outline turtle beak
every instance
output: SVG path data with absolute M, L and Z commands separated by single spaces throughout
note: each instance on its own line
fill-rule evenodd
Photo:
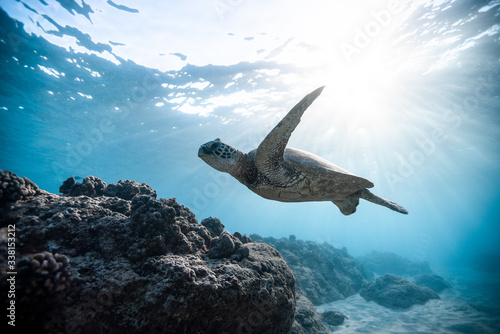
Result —
M 201 157 L 209 155 L 214 154 L 214 150 L 212 149 L 213 145 L 214 142 L 208 142 L 200 146 L 198 153 L 198 156 Z
M 220 145 L 221 140 L 218 138 L 213 141 L 208 142 L 200 146 L 198 153 L 199 158 L 200 157 L 212 154 L 214 154 L 214 152 Z
M 209 149 L 207 148 L 205 144 L 203 145 L 201 145 L 198 152 L 198 156 L 200 157 L 214 153 Z

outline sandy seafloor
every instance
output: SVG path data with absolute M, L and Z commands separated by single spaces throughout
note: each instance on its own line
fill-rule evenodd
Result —
M 415 305 L 407 309 L 390 309 L 373 302 L 366 302 L 359 294 L 334 302 L 316 307 L 319 312 L 330 310 L 340 311 L 348 317 L 342 325 L 332 327 L 335 333 L 345 334 L 350 333 L 390 334 L 397 333 L 425 334 L 444 333 L 493 334 L 500 333 L 500 301 L 498 297 L 500 284 L 500 274 L 483 273 L 470 271 L 464 275 L 464 271 L 451 273 L 455 277 L 451 281 L 454 287 L 443 291 L 439 293 L 441 300 L 431 300 L 423 305 Z

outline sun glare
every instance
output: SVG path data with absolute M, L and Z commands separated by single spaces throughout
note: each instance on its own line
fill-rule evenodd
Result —
M 404 75 L 390 68 L 389 61 L 384 52 L 372 52 L 359 59 L 356 63 L 345 65 L 340 65 L 333 63 L 317 72 L 314 80 L 326 86 L 325 103 L 333 107 L 339 118 L 346 119 L 359 119 L 360 129 L 368 127 L 375 129 L 377 133 L 382 134 L 386 131 L 385 127 L 391 127 L 393 118 L 398 111 L 395 107 L 394 101 L 400 98 L 400 90 L 404 85 Z M 390 46 L 387 46 L 387 52 L 390 52 Z
M 311 8 L 302 15 L 302 23 L 295 33 L 297 37 L 294 43 L 287 44 L 287 50 L 279 55 L 279 61 L 295 64 L 303 68 L 302 79 L 312 87 L 326 85 L 325 93 L 322 99 L 325 105 L 334 107 L 337 116 L 346 119 L 355 117 L 363 120 L 363 126 L 369 125 L 377 127 L 377 132 L 384 133 L 384 126 L 391 126 L 391 120 L 395 112 L 392 102 L 397 99 L 404 84 L 405 72 L 408 68 L 408 55 L 394 47 L 395 33 L 407 7 L 400 1 L 400 7 L 393 7 L 385 1 L 375 1 L 366 4 L 361 12 L 358 5 L 334 3 L 330 9 L 320 6 Z

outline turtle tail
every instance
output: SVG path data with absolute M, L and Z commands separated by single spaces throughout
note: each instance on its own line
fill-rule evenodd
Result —
M 358 194 L 359 192 L 359 197 L 376 204 L 384 206 L 394 211 L 404 214 L 408 214 L 408 211 L 404 208 L 398 204 L 389 200 L 383 198 L 370 192 L 368 189 L 363 189 L 357 192 Z

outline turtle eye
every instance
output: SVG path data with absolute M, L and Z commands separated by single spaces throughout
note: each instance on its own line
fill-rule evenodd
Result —
M 220 140 L 218 141 L 214 141 L 208 144 L 207 146 L 210 150 L 214 151 L 218 149 L 220 145 Z

